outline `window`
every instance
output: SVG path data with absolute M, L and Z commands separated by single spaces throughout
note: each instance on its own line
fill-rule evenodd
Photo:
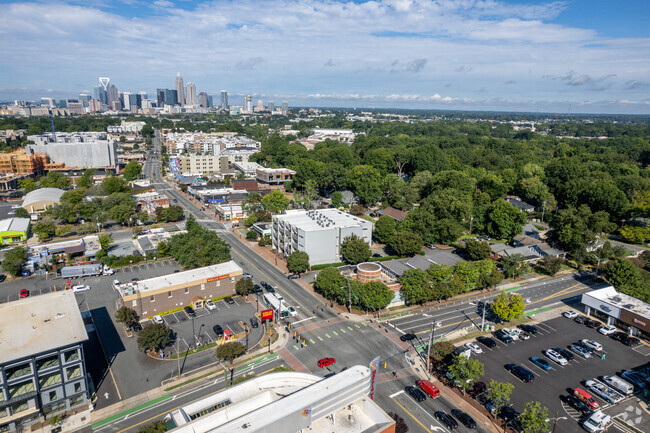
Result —
M 201 284 L 201 290 L 205 290 L 205 284 Z
M 38 371 L 39 371 L 53 367 L 59 365 L 59 359 L 58 355 L 52 355 L 52 356 L 45 358 L 40 359 L 36 361 L 36 366 Z
M 69 399 L 70 405 L 71 407 L 83 403 L 84 399 L 84 395 L 83 394 L 71 398 Z
M 75 365 L 77 366 L 70 367 L 66 369 L 66 375 L 68 380 L 70 380 L 81 376 L 81 369 L 79 365 Z
M 0 418 L 5 417 L 8 415 L 7 408 L 1 408 L 0 411 Z M 0 426 L 0 432 L 7 431 L 9 430 L 3 430 Z
M 24 402 L 22 403 L 16 404 L 12 406 L 11 405 L 12 414 L 15 414 L 29 409 L 29 407 L 28 402 Z
M 216 282 L 216 286 L 219 287 L 220 287 L 221 283 L 221 280 L 217 280 Z
M 58 373 L 46 374 L 48 375 L 39 376 L 39 386 L 41 389 L 56 385 L 61 383 L 62 382 L 62 378 L 61 374 L 57 372 Z
M 64 400 L 59 402 L 44 406 L 43 407 L 43 413 L 47 415 L 48 414 L 66 409 L 66 401 Z
M 32 373 L 31 367 L 32 366 L 28 363 L 8 368 L 6 370 L 7 379 L 10 380 Z
M 189 292 L 189 287 L 186 287 L 184 291 L 185 294 L 188 294 Z
M 64 353 L 64 362 L 67 363 L 79 359 L 79 354 L 77 350 L 75 349 L 73 350 L 71 350 Z
M 168 298 L 171 298 L 172 297 L 172 293 L 170 290 L 168 293 Z
M 56 391 L 50 391 L 49 394 L 49 400 L 52 401 L 56 400 L 57 399 L 57 395 Z
M 155 302 L 155 295 L 151 295 L 150 300 L 150 302 Z
M 4 395 L 4 391 L 0 389 L 0 402 L 4 401 L 5 400 Z
M 82 391 L 82 386 L 81 382 L 76 382 L 78 383 L 74 383 L 74 392 L 77 393 Z
M 136 307 L 137 305 L 137 300 L 132 300 L 132 307 Z
M 233 284 L 235 281 L 235 277 L 230 277 L 230 280 Z
M 31 380 L 23 382 L 14 385 L 10 385 L 8 390 L 10 399 L 15 397 L 29 393 L 35 391 L 34 382 Z

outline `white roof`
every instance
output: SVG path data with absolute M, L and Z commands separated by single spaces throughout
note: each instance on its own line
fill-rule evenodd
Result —
M 22 207 L 25 207 L 38 202 L 44 201 L 48 201 L 59 202 L 61 197 L 64 192 L 63 190 L 55 188 L 39 188 L 25 195 L 23 202 Z
M 285 214 L 273 216 L 273 219 L 279 221 L 285 221 L 293 227 L 299 228 L 305 231 L 312 231 L 328 229 L 328 223 L 332 228 L 355 227 L 369 225 L 373 225 L 368 221 L 357 217 L 351 214 L 334 209 L 322 209 L 309 211 L 299 210 L 287 210 Z
M 621 309 L 630 311 L 646 318 L 650 319 L 650 304 L 644 302 L 631 296 L 618 292 L 612 285 L 604 288 L 584 293 L 583 296 L 591 297 L 614 306 Z
M 27 232 L 29 226 L 30 220 L 29 218 L 9 218 L 7 219 L 0 220 L 0 232 L 16 231 L 19 232 Z
M 0 364 L 4 364 L 36 354 L 52 351 L 60 347 L 68 346 L 86 341 L 88 337 L 74 293 L 69 290 L 56 292 L 20 299 L 16 301 L 0 304 Z

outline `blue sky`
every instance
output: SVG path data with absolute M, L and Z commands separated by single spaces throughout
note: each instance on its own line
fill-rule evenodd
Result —
M 227 88 L 234 104 L 245 93 L 265 100 L 288 100 L 292 105 L 534 111 L 616 113 L 650 113 L 650 28 L 645 21 L 650 15 L 650 2 L 643 0 L 572 0 L 562 1 L 504 0 L 389 0 L 362 1 L 296 0 L 171 1 L 109 0 L 14 2 L 0 0 L 0 51 L 4 56 L 0 69 L 0 100 L 73 97 L 96 86 L 98 76 L 109 76 L 121 91 L 148 91 L 151 96 L 158 87 L 173 88 L 175 75 L 180 71 L 186 83 L 192 80 L 200 91 L 216 94 Z

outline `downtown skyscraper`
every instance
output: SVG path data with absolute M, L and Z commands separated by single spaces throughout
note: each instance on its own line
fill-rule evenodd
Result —
M 192 106 L 196 105 L 196 87 L 194 83 L 190 82 L 188 82 L 186 86 L 185 101 L 185 105 Z
M 225 110 L 229 108 L 228 101 L 228 94 L 226 90 L 222 90 L 221 93 L 221 109 L 223 109 Z
M 185 97 L 185 91 L 184 86 L 183 79 L 180 72 L 178 72 L 176 77 L 175 86 L 177 97 L 178 104 L 182 106 L 186 104 Z

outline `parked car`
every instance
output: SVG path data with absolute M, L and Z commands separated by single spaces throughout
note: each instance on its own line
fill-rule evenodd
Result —
M 527 383 L 533 381 L 535 377 L 534 374 L 525 368 L 516 364 L 507 364 L 503 367 L 508 371 L 524 382 Z
M 574 396 L 575 396 L 588 406 L 593 409 L 597 409 L 600 407 L 598 402 L 588 393 L 580 388 L 575 388 L 574 391 Z
M 583 324 L 587 322 L 588 319 L 586 317 L 582 316 L 578 316 L 573 319 L 574 321 L 575 322 L 579 324 Z
M 78 293 L 88 291 L 92 288 L 88 285 L 81 284 L 79 285 L 74 285 L 72 288 L 72 289 L 74 293 Z
M 0 274 L 0 282 L 2 282 L 6 279 L 6 275 L 2 274 Z
M 21 289 L 19 293 L 19 297 L 21 298 L 25 298 L 29 296 L 30 292 L 26 289 Z
M 255 284 L 252 292 L 259 295 L 259 294 L 263 294 L 263 290 L 260 286 L 260 285 Z
M 163 324 L 164 322 L 163 318 L 159 315 L 154 315 L 152 319 L 155 324 Z
M 222 327 L 218 324 L 213 326 L 213 331 L 218 338 L 222 337 L 224 335 L 224 331 Z
M 406 342 L 406 341 L 410 341 L 417 338 L 415 334 L 411 333 L 407 333 L 400 336 L 400 340 Z
M 621 373 L 620 376 L 627 381 L 636 387 L 640 389 L 644 389 L 648 386 L 648 382 L 645 377 L 641 374 L 633 370 L 626 370 Z
M 496 346 L 497 344 L 492 338 L 483 336 L 479 336 L 476 340 L 484 345 L 489 348 L 492 348 Z
M 567 359 L 558 352 L 552 349 L 547 349 L 544 353 L 548 358 L 559 364 L 563 366 L 567 364 L 569 364 L 568 363 Z
M 136 321 L 134 322 L 132 322 L 129 327 L 133 332 L 138 332 L 142 330 L 142 327 L 140 323 Z
M 591 355 L 588 350 L 583 347 L 583 346 L 576 344 L 572 344 L 569 348 L 571 351 L 581 356 L 586 359 L 591 357 Z
M 474 353 L 476 354 L 480 354 L 483 353 L 482 349 L 477 344 L 472 342 L 469 342 L 465 344 L 465 347 L 470 350 Z
M 588 406 L 579 399 L 573 395 L 561 395 L 560 398 L 563 402 L 567 404 L 579 412 L 583 415 L 585 415 L 592 412 L 589 406 Z
M 597 351 L 601 351 L 602 349 L 602 345 L 594 340 L 588 339 L 583 339 L 579 341 L 583 344 Z
M 524 331 L 530 334 L 536 334 L 538 331 L 537 327 L 533 326 L 534 325 L 523 324 L 518 326 L 520 327 L 519 328 Z
M 226 303 L 231 305 L 235 303 L 232 297 L 228 296 L 224 298 L 224 300 Z
M 623 396 L 605 384 L 602 383 L 595 380 L 585 380 L 585 386 L 609 403 L 611 404 L 615 404 L 622 400 Z
M 516 339 L 522 340 L 526 340 L 530 339 L 530 335 L 522 330 L 517 328 L 513 328 L 511 332 L 511 335 L 514 334 L 519 338 Z
M 448 414 L 442 411 L 437 411 L 434 413 L 434 417 L 444 424 L 448 429 L 453 430 L 457 428 L 458 428 L 458 423 Z
M 414 386 L 407 386 L 405 389 L 408 394 L 414 399 L 419 402 L 422 402 L 426 400 L 426 395 L 421 389 L 417 388 Z
M 265 287 L 268 293 L 275 293 L 275 289 L 270 285 L 267 284 Z
M 601 326 L 600 322 L 593 320 L 588 320 L 583 324 L 589 328 L 590 328 L 594 329 L 599 327 L 600 326 Z
M 250 319 L 250 323 L 252 328 L 257 328 L 259 327 L 259 323 L 257 319 L 258 318 L 252 317 Z
M 515 329 L 507 328 L 502 328 L 502 330 L 500 330 L 510 336 L 513 340 L 519 340 L 519 334 Z
M 471 416 L 464 412 L 458 409 L 452 409 L 451 414 L 457 419 L 466 427 L 471 429 L 476 428 L 477 425 L 475 421 Z
M 194 309 L 190 306 L 186 306 L 185 305 L 184 310 L 189 317 L 195 317 L 195 313 Z
M 574 359 L 574 355 L 569 351 L 565 349 L 557 348 L 553 348 L 553 350 L 557 352 L 562 356 L 568 361 L 570 361 Z
M 640 344 L 640 340 L 637 338 L 630 336 L 626 336 L 625 338 L 621 340 L 622 343 L 627 346 L 634 347 L 638 346 Z
M 502 330 L 499 330 L 495 331 L 494 336 L 503 342 L 507 344 L 512 343 L 513 341 L 512 337 L 507 333 Z
M 514 420 L 520 414 L 511 406 L 505 406 L 500 409 L 498 416 L 502 419 L 507 422 Z
M 608 336 L 614 334 L 616 331 L 616 327 L 612 325 L 606 325 L 608 326 L 603 326 L 598 329 L 598 332 L 604 335 Z
M 483 382 L 479 381 L 479 382 L 474 383 L 473 387 L 468 391 L 468 394 L 473 397 L 474 397 L 484 392 L 487 388 L 486 384 Z
M 300 275 L 298 274 L 291 274 L 286 278 L 291 279 L 299 279 L 300 277 Z
M 207 300 L 205 303 L 206 308 L 209 310 L 215 310 L 216 308 L 216 307 L 215 303 L 211 300 Z
M 594 349 L 587 345 L 581 342 L 577 342 L 576 344 L 586 350 L 589 354 L 593 356 L 595 351 L 594 350 Z
M 539 367 L 545 370 L 545 371 L 549 371 L 553 368 L 551 364 L 547 361 L 545 359 L 538 357 L 534 356 L 529 358 L 530 361 Z
M 334 358 L 328 357 L 327 358 L 323 358 L 318 361 L 318 367 L 323 368 L 332 365 L 336 363 L 336 361 Z
M 627 338 L 628 334 L 624 332 L 619 332 L 621 331 L 617 332 L 616 332 L 611 335 L 610 334 L 610 338 L 615 339 L 613 340 L 621 341 L 626 338 Z
M 428 395 L 432 398 L 437 398 L 440 394 L 440 390 L 431 383 L 430 381 L 426 380 L 418 380 L 416 383 L 422 391 Z
M 595 433 L 603 431 L 610 423 L 611 419 L 611 416 L 606 414 L 599 410 L 595 412 L 581 423 L 582 427 L 589 432 Z
M 573 310 L 571 310 L 564 312 L 562 315 L 567 318 L 572 319 L 574 319 L 578 317 L 579 316 L 578 312 L 577 312 Z

